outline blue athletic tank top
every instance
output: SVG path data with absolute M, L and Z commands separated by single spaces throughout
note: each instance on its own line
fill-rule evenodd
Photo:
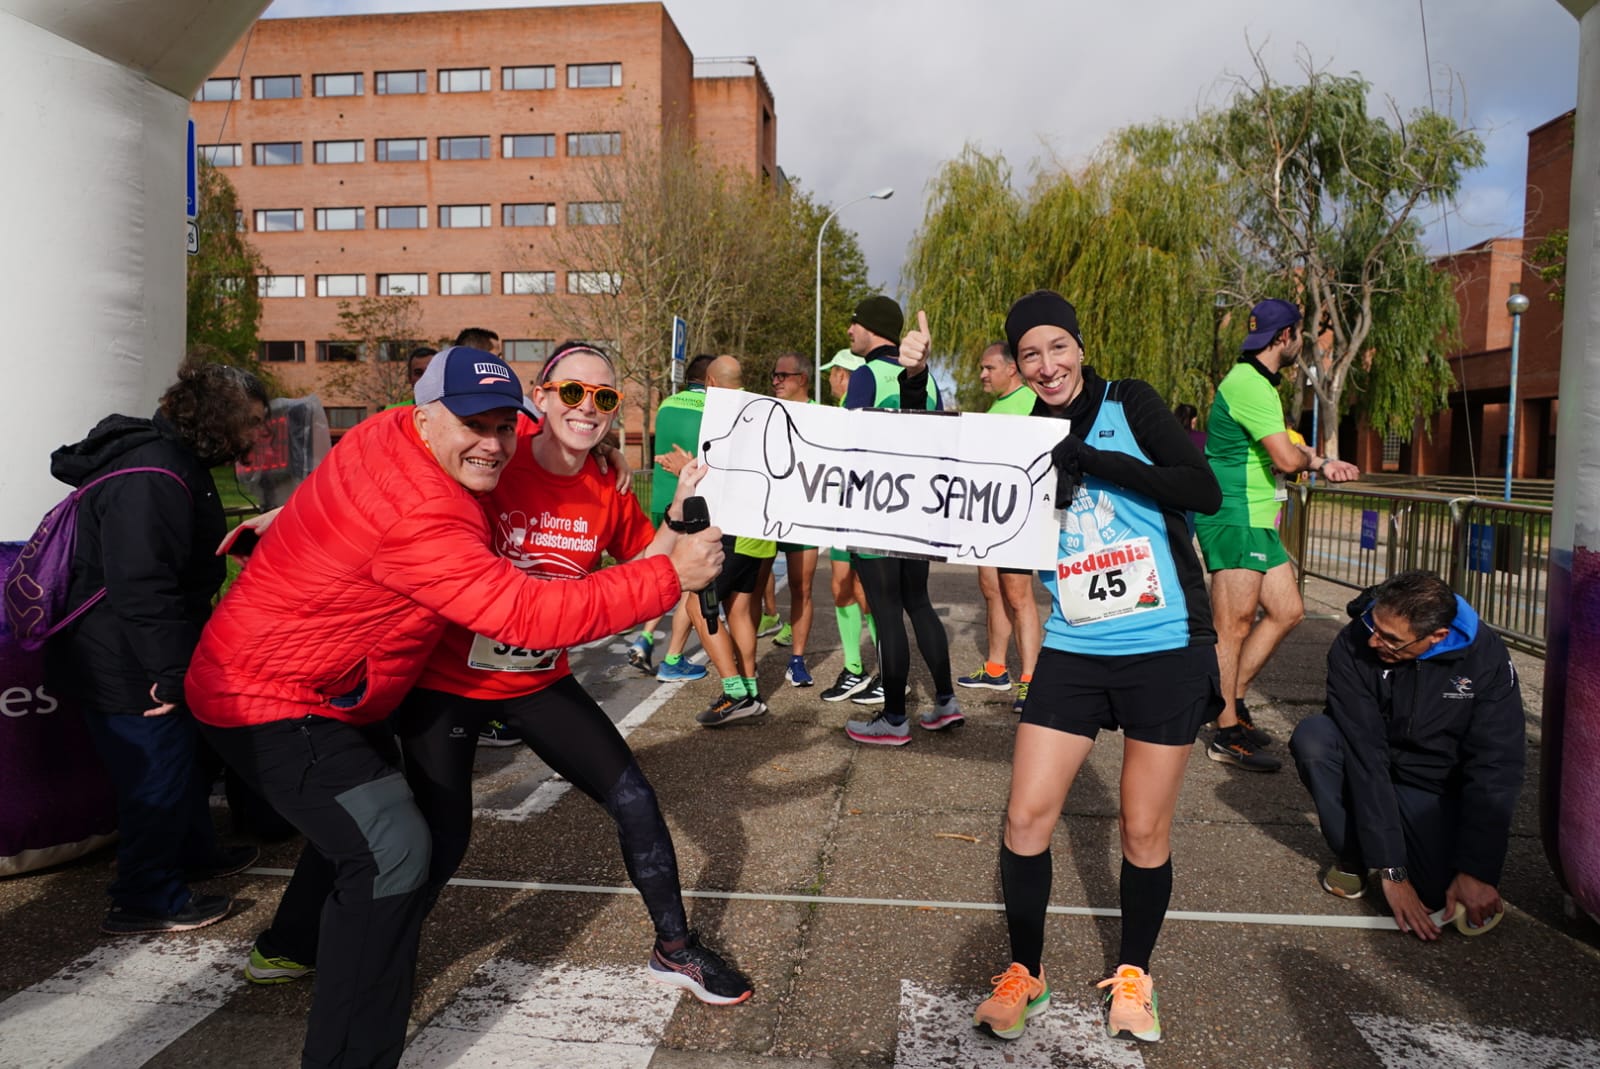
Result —
M 1189 645 L 1188 606 L 1175 566 L 1162 509 L 1150 498 L 1088 475 L 1067 508 L 1058 512 L 1061 520 L 1057 570 L 1038 573 L 1052 597 L 1052 611 L 1045 627 L 1044 646 L 1078 654 L 1113 656 L 1149 653 L 1181 648 Z M 1119 452 L 1149 462 L 1133 435 L 1112 382 L 1107 384 L 1105 397 L 1092 426 L 1085 431 L 1074 428 L 1085 442 L 1098 450 Z

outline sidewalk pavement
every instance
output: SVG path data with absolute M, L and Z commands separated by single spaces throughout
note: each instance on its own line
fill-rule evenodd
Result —
M 860 708 L 817 698 L 843 663 L 823 577 L 809 665 L 820 686 L 805 691 L 782 684 L 787 651 L 761 644 L 771 715 L 710 731 L 694 724 L 715 683 L 657 685 L 622 664 L 625 638 L 574 655 L 580 676 L 624 726 L 672 826 L 693 923 L 752 976 L 757 994 L 746 1006 L 714 1010 L 640 980 L 651 928 L 622 868 L 609 818 L 521 750 L 479 750 L 476 837 L 457 884 L 447 889 L 424 934 L 408 1066 L 627 1066 L 655 1069 L 1055 1066 L 1260 1067 L 1600 1066 L 1600 932 L 1588 918 L 1570 919 L 1538 838 L 1538 720 L 1543 663 L 1519 656 L 1529 713 L 1530 760 L 1502 890 L 1512 908 L 1496 932 L 1471 940 L 1449 932 L 1431 945 L 1397 933 L 1370 901 L 1337 901 L 1317 887 L 1326 852 L 1283 744 L 1296 721 L 1321 709 L 1324 658 L 1351 592 L 1314 581 L 1307 590 L 1308 616 L 1261 675 L 1251 707 L 1289 767 L 1267 776 L 1212 763 L 1196 745 L 1175 819 L 1173 905 L 1153 962 L 1167 1037 L 1159 1045 L 1112 1043 L 1100 1029 L 1096 982 L 1108 974 L 1117 945 L 1117 793 L 1121 740 L 1103 735 L 1073 788 L 1057 830 L 1045 959 L 1054 1005 L 1013 1045 L 974 1034 L 969 1013 L 1008 960 L 996 865 L 1015 724 L 1008 693 L 962 691 L 967 724 L 893 749 L 855 746 L 841 728 Z M 296 1062 L 310 985 L 251 988 L 230 972 L 276 902 L 297 847 L 270 846 L 258 870 L 222 884 L 244 904 L 226 923 L 188 935 L 132 942 L 201 956 L 225 940 L 212 1008 L 194 994 L 146 1000 L 138 1028 L 184 1003 L 196 1018 L 158 1048 L 123 1056 L 108 1041 L 68 1064 L 19 1045 L 15 1005 L 70 990 L 90 959 L 131 945 L 97 935 L 110 859 L 103 853 L 56 871 L 0 882 L 0 1035 L 0 1065 L 280 1068 Z M 932 585 L 960 675 L 982 659 L 982 604 L 971 569 L 937 566 Z M 93 1027 L 99 1003 L 84 1002 L 58 1041 Z M 931 700 L 926 670 L 914 661 L 914 702 Z

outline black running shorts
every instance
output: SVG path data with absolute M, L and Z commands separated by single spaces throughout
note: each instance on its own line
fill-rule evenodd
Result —
M 731 536 L 725 536 L 722 540 L 725 556 L 723 568 L 715 580 L 715 585 L 718 601 L 726 606 L 735 592 L 750 593 L 755 591 L 757 578 L 765 559 L 734 552 L 735 539 Z
M 1094 739 L 1100 730 L 1120 730 L 1130 739 L 1162 745 L 1192 745 L 1202 724 L 1214 718 L 1223 707 L 1214 645 L 1202 645 L 1155 653 L 1113 657 L 1080 655 L 1049 648 L 1042 648 L 1021 721 Z

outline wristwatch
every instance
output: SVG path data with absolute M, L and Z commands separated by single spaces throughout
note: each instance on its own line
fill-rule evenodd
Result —
M 1393 867 L 1381 868 L 1377 870 L 1383 879 L 1394 883 L 1406 882 L 1408 878 L 1407 870 L 1403 867 Z

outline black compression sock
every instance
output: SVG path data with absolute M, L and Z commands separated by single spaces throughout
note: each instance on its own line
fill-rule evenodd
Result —
M 1049 850 L 1030 856 L 1017 855 L 1002 843 L 1000 854 L 1000 871 L 1012 960 L 1023 965 L 1034 978 L 1040 976 L 1045 921 L 1052 881 L 1052 862 Z
M 1120 882 L 1120 901 L 1122 913 L 1121 943 L 1118 964 L 1134 965 L 1148 972 L 1150 959 L 1170 901 L 1173 875 L 1171 856 L 1162 864 L 1152 868 L 1136 867 L 1125 856 L 1122 860 Z

